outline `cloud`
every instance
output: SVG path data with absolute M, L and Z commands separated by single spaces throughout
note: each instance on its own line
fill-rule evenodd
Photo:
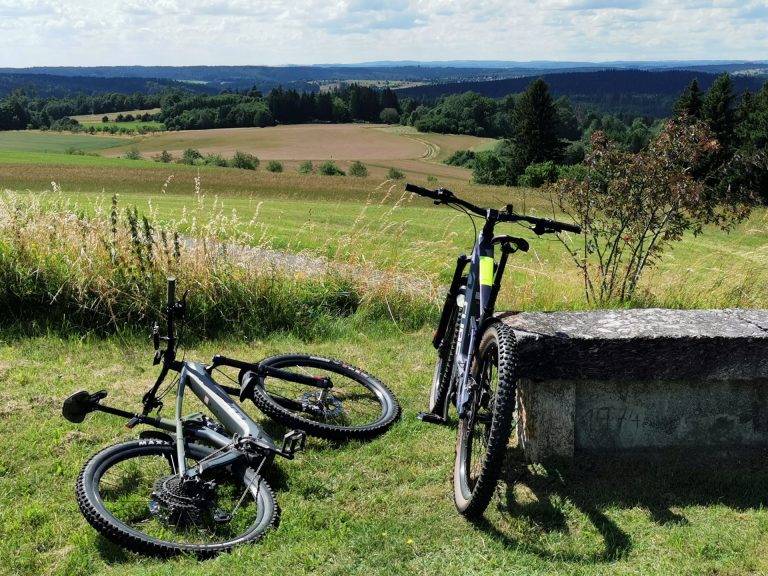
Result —
M 649 1 L 645 0 L 560 0 L 554 3 L 554 7 L 563 10 L 574 10 L 578 11 L 587 10 L 604 10 L 608 9 L 619 10 L 639 10 L 649 6 Z
M 530 60 L 761 59 L 768 55 L 768 3 L 761 0 L 557 0 L 316 0 L 87 0 L 0 0 L 0 66 L 157 64 L 174 65 L 211 64 L 302 64 L 380 60 L 446 60 L 457 59 Z
M 46 0 L 24 0 L 20 1 L 8 0 L 0 0 L 0 18 L 31 18 L 56 14 L 59 11 L 56 3 Z
M 352 0 L 338 7 L 336 15 L 320 22 L 321 27 L 334 34 L 358 34 L 368 31 L 400 29 L 405 30 L 424 25 L 426 21 L 422 16 L 419 10 L 411 8 L 410 3 L 406 0 Z

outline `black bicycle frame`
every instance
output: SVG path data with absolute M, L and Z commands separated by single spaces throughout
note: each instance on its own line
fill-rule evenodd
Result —
M 508 256 L 514 249 L 508 248 L 508 242 L 515 239 L 508 236 L 494 237 L 494 230 L 497 220 L 492 209 L 489 214 L 474 246 L 469 262 L 469 269 L 457 343 L 453 382 L 456 386 L 456 406 L 460 417 L 465 416 L 465 405 L 469 398 L 472 376 L 471 372 L 472 362 L 479 345 L 478 337 L 493 314 Z M 502 253 L 499 263 L 495 263 L 495 245 L 499 243 L 503 244 Z M 459 259 L 454 277 L 459 276 L 459 281 L 465 265 L 462 259 Z

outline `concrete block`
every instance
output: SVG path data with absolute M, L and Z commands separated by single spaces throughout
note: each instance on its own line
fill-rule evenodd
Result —
M 567 457 L 590 452 L 615 452 L 664 448 L 690 449 L 768 447 L 768 310 L 715 310 L 693 311 L 646 309 L 640 310 L 502 314 L 501 319 L 515 330 L 518 339 L 520 380 L 518 387 L 520 421 L 517 437 L 529 461 L 539 461 L 551 456 Z

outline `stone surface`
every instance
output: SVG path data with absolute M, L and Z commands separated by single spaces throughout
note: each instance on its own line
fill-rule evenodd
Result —
M 502 314 L 503 321 L 514 328 L 518 340 L 520 377 L 518 397 L 520 412 L 519 441 L 530 461 L 539 461 L 551 456 L 572 456 L 579 453 L 675 448 L 683 449 L 768 446 L 768 310 L 712 310 L 692 311 L 640 309 L 636 310 Z
M 620 379 L 624 380 L 729 379 L 750 379 L 768 376 L 768 310 L 694 310 L 637 309 L 635 310 L 503 314 L 499 317 L 515 330 L 518 339 L 521 375 L 534 379 Z

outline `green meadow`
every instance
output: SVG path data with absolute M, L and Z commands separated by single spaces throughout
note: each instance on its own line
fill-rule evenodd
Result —
M 731 457 L 724 462 L 707 458 L 593 460 L 524 465 L 512 444 L 499 488 L 482 522 L 469 523 L 454 511 L 451 485 L 456 426 L 437 427 L 417 421 L 416 413 L 426 407 L 434 363 L 430 334 L 457 255 L 471 249 L 475 230 L 467 216 L 403 192 L 405 181 L 433 187 L 444 185 L 476 203 L 500 207 L 508 203 L 529 214 L 552 216 L 552 200 L 533 190 L 481 187 L 453 175 L 443 176 L 425 159 L 401 180 L 320 175 L 189 166 L 66 153 L 73 149 L 101 153 L 115 145 L 130 147 L 132 140 L 59 134 L 0 133 L 0 271 L 6 290 L 0 315 L 0 429 L 5 436 L 0 462 L 0 574 L 189 575 L 263 572 L 267 574 L 383 574 L 680 575 L 768 573 L 766 492 L 768 484 L 764 455 Z M 278 461 L 268 475 L 282 509 L 281 524 L 261 542 L 205 562 L 189 558 L 161 560 L 131 555 L 98 535 L 79 514 L 72 488 L 85 460 L 102 447 L 135 436 L 119 418 L 96 413 L 77 426 L 60 417 L 61 401 L 75 389 L 108 390 L 107 402 L 133 411 L 156 375 L 145 328 L 160 314 L 164 274 L 177 274 L 181 289 L 190 288 L 190 311 L 183 341 L 187 358 L 205 361 L 216 352 L 247 360 L 295 350 L 342 358 L 376 375 L 392 388 L 404 409 L 401 419 L 386 435 L 367 443 L 332 444 L 312 439 L 294 461 Z M 695 308 L 768 307 L 768 211 L 760 208 L 728 235 L 713 228 L 677 243 L 645 278 L 636 305 Z M 530 253 L 513 255 L 503 288 L 500 309 L 587 309 L 579 274 L 560 243 L 517 227 L 508 231 L 531 240 Z M 302 256 L 321 267 L 283 265 L 257 256 Z M 264 251 L 248 262 L 231 256 L 233 244 Z M 175 258 L 173 232 L 191 240 Z M 261 419 L 276 437 L 284 430 Z M 444 152 L 449 141 L 434 139 Z

